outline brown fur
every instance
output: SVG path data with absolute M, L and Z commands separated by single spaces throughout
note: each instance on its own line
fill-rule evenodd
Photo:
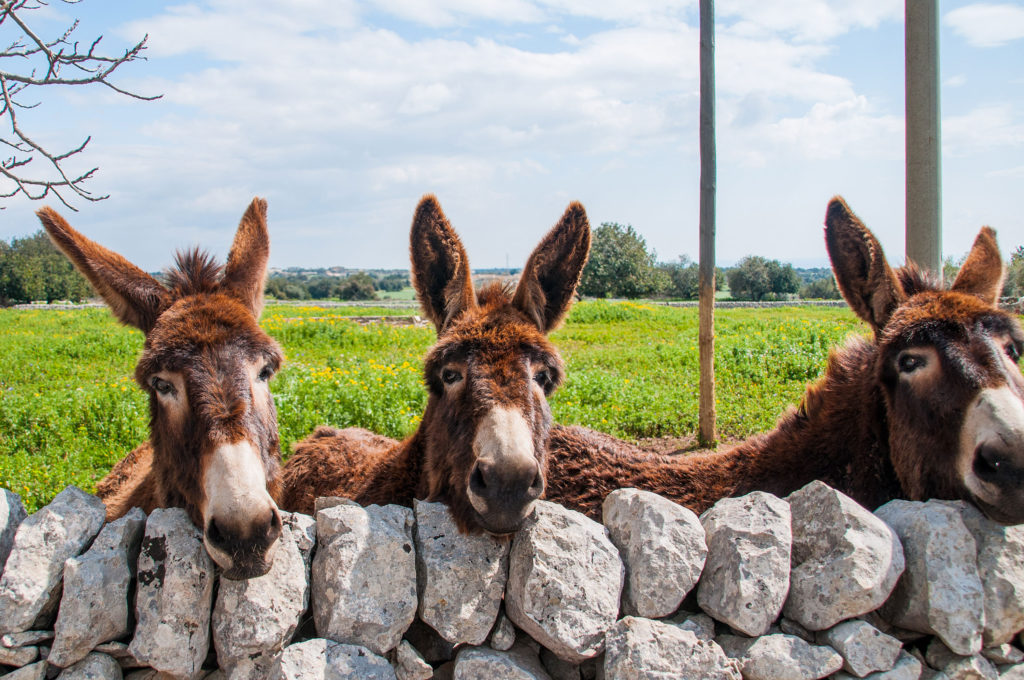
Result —
M 355 428 L 340 430 L 322 427 L 297 445 L 283 472 L 282 508 L 309 513 L 318 496 L 346 496 L 363 504 L 384 503 L 411 504 L 414 498 L 446 501 L 461 530 L 503 533 L 514 528 L 480 516 L 467 495 L 480 457 L 474 443 L 481 417 L 497 406 L 521 413 L 530 430 L 537 472 L 542 476 L 551 419 L 546 397 L 560 382 L 564 369 L 558 353 L 544 336 L 563 319 L 589 252 L 590 232 L 583 207 L 574 202 L 532 254 L 514 293 L 504 286 L 491 285 L 474 295 L 465 250 L 433 196 L 426 196 L 418 206 L 411 231 L 411 255 L 414 284 L 425 313 L 436 325 L 440 337 L 427 356 L 423 372 L 429 399 L 419 429 L 402 443 Z M 444 376 L 457 373 L 458 380 L 447 384 Z
M 124 457 L 97 486 L 97 493 L 107 506 L 107 521 L 116 519 L 136 505 L 148 512 L 158 507 L 183 507 L 198 526 L 204 529 L 201 508 L 206 499 L 200 484 L 206 459 L 216 443 L 250 439 L 261 456 L 272 497 L 279 491 L 280 452 L 273 404 L 253 404 L 245 374 L 247 362 L 259 361 L 272 373 L 284 358 L 279 346 L 257 326 L 269 246 L 265 200 L 253 199 L 241 222 L 224 269 L 200 250 L 177 255 L 176 267 L 167 273 L 165 285 L 115 253 L 77 233 L 58 213 L 46 207 L 37 213 L 51 238 L 93 285 L 122 322 L 142 329 L 147 338 L 135 372 L 137 383 L 150 394 L 150 439 Z M 189 413 L 169 414 L 160 404 L 154 386 L 154 376 L 163 370 L 182 374 Z

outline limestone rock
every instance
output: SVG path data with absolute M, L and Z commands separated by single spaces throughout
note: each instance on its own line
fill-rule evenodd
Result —
M 491 634 L 490 645 L 493 649 L 501 651 L 506 651 L 512 647 L 516 640 L 516 633 L 514 625 L 504 612 L 500 612 Z
M 403 636 L 430 664 L 451 661 L 455 655 L 455 646 L 443 638 L 431 627 L 416 618 L 408 628 Z
M 394 669 L 398 680 L 427 680 L 433 676 L 433 669 L 413 646 L 407 640 L 402 640 L 395 651 Z
M 148 519 L 138 561 L 136 602 L 137 626 L 129 650 L 136 659 L 160 671 L 187 678 L 197 678 L 209 649 L 210 614 L 214 579 L 213 563 L 203 544 L 201 532 L 193 525 L 185 511 L 179 508 L 154 509 Z
M 876 514 L 896 531 L 902 543 L 907 565 L 904 574 L 889 600 L 881 610 L 882 616 L 895 625 L 917 631 L 937 634 L 955 653 L 968 656 L 981 651 L 984 619 L 984 596 L 976 560 L 976 542 L 962 520 L 963 502 L 931 500 L 925 503 L 899 500 L 894 500 L 877 509 Z
M 0 636 L 0 645 L 10 648 L 33 645 L 49 641 L 54 638 L 54 632 L 49 630 L 37 630 L 33 631 L 25 631 L 14 633 L 10 633 Z
M 4 567 L 13 546 L 15 534 L 22 521 L 28 516 L 19 495 L 6 489 L 0 488 L 0 574 L 4 572 Z
M 1024 680 L 1024 664 L 1017 664 L 1019 665 L 1007 666 L 999 669 L 1000 674 L 999 676 L 999 680 Z
M 45 680 L 47 671 L 47 664 L 44 660 L 17 669 L 3 676 L 5 680 Z
M 780 632 L 798 637 L 812 643 L 816 641 L 815 633 L 806 629 L 800 624 L 790 619 L 784 617 L 779 620 L 778 625 Z
M 8 647 L 0 646 L 0 666 L 23 667 L 35 661 L 39 656 L 39 648 L 35 646 L 30 646 Z
M 345 644 L 319 638 L 295 644 L 285 648 L 276 667 L 268 677 L 274 680 L 397 680 L 391 663 L 362 646 Z
M 505 598 L 506 613 L 517 626 L 563 659 L 576 663 L 598 654 L 603 648 L 605 632 L 613 625 L 617 617 L 624 578 L 624 568 L 618 552 L 607 536 L 604 527 L 581 514 L 546 501 L 537 501 L 534 510 L 514 537 L 510 555 L 509 577 Z
M 333 640 L 366 646 L 378 655 L 396 647 L 415 616 L 417 605 L 415 559 L 412 533 L 413 519 L 412 510 L 394 505 L 362 507 L 350 501 L 319 511 L 316 520 L 319 543 L 312 565 L 313 616 L 318 633 Z
M 682 612 L 668 621 L 682 630 L 687 630 L 694 633 L 699 640 L 710 641 L 714 640 L 715 634 L 715 627 L 714 620 L 708 615 L 701 613 L 693 613 Z
M 874 672 L 891 670 L 895 664 L 902 649 L 900 641 L 881 632 L 873 626 L 861 620 L 853 620 L 841 623 L 819 635 L 819 641 L 830 646 L 841 654 L 844 660 L 844 669 L 860 678 Z
M 581 666 L 561 659 L 549 650 L 542 647 L 540 650 L 540 660 L 545 670 L 551 678 L 551 680 L 581 680 Z
M 146 522 L 146 515 L 140 508 L 134 508 L 119 519 L 103 527 L 90 549 L 80 557 L 70 558 L 65 562 L 63 595 L 55 626 L 55 636 L 48 660 L 53 665 L 67 667 L 83 659 L 99 644 L 129 635 L 129 592 L 136 569 L 140 545 Z
M 58 676 L 60 680 L 122 680 L 122 671 L 116 660 L 108 655 L 97 653 L 91 653 L 68 667 Z
M 623 607 L 625 613 L 650 618 L 658 618 L 671 615 L 698 581 L 708 552 L 703 528 L 697 516 L 690 510 L 652 492 L 635 489 L 617 489 L 607 496 L 603 504 L 603 522 L 613 543 L 619 550 L 626 567 Z
M 722 499 L 700 517 L 706 533 L 709 551 L 697 592 L 697 600 L 703 610 L 714 618 L 747 635 L 756 636 L 766 633 L 781 611 L 790 586 L 791 522 L 789 504 L 770 494 L 757 491 L 742 497 Z
M 522 644 L 517 644 L 507 651 L 496 650 L 486 647 L 465 647 L 460 650 L 455 660 L 453 676 L 454 680 L 476 680 L 481 677 L 491 680 L 551 680 L 535 651 Z
M 46 627 L 55 613 L 61 590 L 65 559 L 78 555 L 92 540 L 103 524 L 106 511 L 102 501 L 73 486 L 69 486 L 55 497 L 51 503 L 22 521 L 15 534 L 13 545 L 0 581 L 0 633 L 19 632 L 34 627 Z
M 740 662 L 744 680 L 814 680 L 825 677 L 841 669 L 843 665 L 843 659 L 832 647 L 813 645 L 798 637 L 784 634 L 770 634 L 751 640 L 738 649 L 725 651 Z M 742 652 L 737 656 L 732 656 L 736 652 Z
M 862 615 L 880 607 L 891 593 L 904 569 L 903 550 L 896 533 L 876 516 L 844 494 L 819 481 L 814 481 L 790 495 L 788 499 L 792 515 L 793 544 L 789 594 L 783 612 L 786 617 L 813 631 L 829 628 L 844 620 Z
M 740 680 L 741 676 L 738 664 L 728 658 L 716 643 L 699 640 L 692 632 L 682 630 L 671 624 L 628 616 L 620 620 L 607 633 L 604 665 L 604 677 L 608 680 L 634 680 L 662 678 L 700 678 L 708 680 Z
M 479 645 L 485 641 L 495 622 L 503 596 L 508 570 L 509 541 L 484 534 L 469 536 L 460 534 L 446 505 L 415 500 L 414 505 L 417 579 L 420 619 L 434 628 L 443 637 L 454 644 L 465 643 Z
M 926 649 L 926 659 L 929 666 L 938 670 L 951 680 L 999 680 L 999 673 L 993 663 L 979 654 L 965 656 L 956 654 L 939 639 L 933 639 Z
M 977 566 L 983 589 L 985 618 L 983 632 L 983 643 L 986 647 L 1010 643 L 1018 631 L 1024 630 L 1024 525 L 1005 526 L 988 519 L 971 504 L 959 504 L 964 523 L 974 538 L 977 548 Z
M 309 563 L 304 557 L 302 547 L 308 556 L 311 545 L 306 531 L 308 523 L 291 513 L 281 512 L 282 529 L 270 571 L 262 576 L 246 580 L 221 579 L 212 617 L 212 634 L 219 664 L 233 680 L 266 678 L 274 666 L 277 655 L 291 639 L 309 602 Z
M 981 652 L 983 656 L 998 665 L 1012 665 L 1024 662 L 1024 652 L 1009 644 L 1003 644 L 996 646 L 983 648 Z
M 917 680 L 922 677 L 923 666 L 920 660 L 902 650 L 893 668 L 887 671 L 879 671 L 866 675 L 864 680 Z M 858 677 L 845 672 L 839 672 L 832 676 L 834 680 L 854 680 Z

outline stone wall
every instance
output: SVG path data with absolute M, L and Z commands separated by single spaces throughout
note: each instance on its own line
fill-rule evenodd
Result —
M 701 517 L 650 492 L 622 489 L 608 496 L 602 524 L 544 501 L 512 540 L 459 535 L 443 505 L 417 502 L 414 508 L 362 506 L 340 499 L 319 499 L 316 518 L 284 512 L 284 527 L 271 573 L 246 582 L 222 579 L 203 548 L 201 535 L 180 509 L 134 512 L 105 526 L 102 502 L 71 486 L 49 505 L 27 518 L 18 495 L 0 489 L 0 670 L 13 680 L 52 678 L 522 678 L 709 678 L 763 680 L 842 678 L 1024 679 L 1019 636 L 1024 626 L 1024 528 L 997 525 L 963 502 L 891 502 L 873 513 L 817 481 L 783 499 L 759 492 L 723 500 Z

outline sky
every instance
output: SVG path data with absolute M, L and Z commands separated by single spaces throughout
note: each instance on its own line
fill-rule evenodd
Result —
M 97 204 L 74 200 L 78 214 L 56 205 L 76 228 L 151 272 L 167 266 L 175 249 L 199 245 L 225 257 L 240 215 L 254 195 L 268 198 L 272 266 L 406 268 L 410 219 L 422 194 L 434 193 L 465 244 L 473 268 L 519 266 L 572 200 L 583 202 L 593 226 L 611 221 L 634 226 L 663 262 L 698 254 L 698 18 L 696 0 L 214 0 L 187 3 L 84 1 L 70 6 L 56 1 L 24 18 L 41 35 L 55 35 L 76 17 L 82 42 L 102 34 L 107 51 L 122 50 L 148 34 L 147 61 L 127 64 L 114 80 L 119 86 L 163 98 L 143 103 L 94 86 L 41 91 L 38 107 L 20 112 L 20 126 L 51 148 L 65 149 L 93 137 L 71 168 L 100 167 L 88 189 L 111 197 Z M 903 3 L 896 0 L 720 0 L 716 5 L 718 163 L 717 258 L 725 266 L 753 253 L 802 266 L 827 266 L 821 221 L 830 196 L 841 194 L 881 240 L 892 263 L 904 262 Z M 1024 222 L 1017 197 L 1024 186 L 1024 2 L 962 2 L 940 1 L 943 251 L 960 258 L 984 223 L 996 227 L 1005 257 L 1024 241 Z M 0 214 L 0 239 L 36 232 L 35 202 L 7 199 Z M 10 42 L 10 28 L 0 26 L 0 42 Z

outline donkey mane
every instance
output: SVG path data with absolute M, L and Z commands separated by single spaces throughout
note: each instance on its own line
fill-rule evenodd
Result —
M 195 247 L 184 251 L 176 251 L 174 259 L 174 266 L 165 271 L 163 277 L 165 284 L 171 292 L 175 299 L 183 297 L 214 292 L 220 283 L 224 266 L 217 262 L 213 255 L 199 247 Z
M 922 269 L 913 262 L 909 262 L 905 265 L 895 270 L 898 279 L 908 298 L 922 292 L 942 292 L 948 288 L 943 282 L 942 277 Z

